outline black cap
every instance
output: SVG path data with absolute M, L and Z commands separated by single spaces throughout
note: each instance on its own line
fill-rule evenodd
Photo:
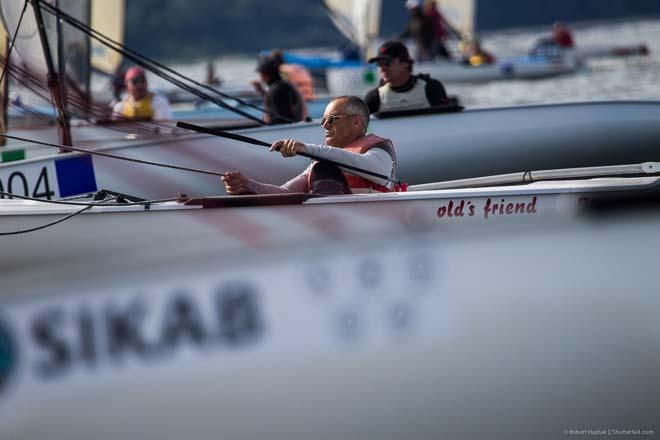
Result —
M 412 60 L 406 47 L 404 44 L 398 41 L 388 41 L 381 45 L 378 51 L 377 56 L 369 59 L 367 63 L 372 63 L 377 62 L 381 60 L 386 61 L 390 61 L 395 58 L 399 58 L 401 61 L 412 62 Z

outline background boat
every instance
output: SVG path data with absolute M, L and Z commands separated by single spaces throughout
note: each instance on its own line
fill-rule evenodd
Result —
M 651 102 L 604 102 L 465 110 L 461 112 L 413 115 L 371 120 L 370 129 L 381 136 L 393 139 L 396 145 L 400 179 L 413 184 L 530 170 L 621 164 L 660 160 L 658 145 L 660 137 L 660 104 Z M 171 197 L 180 191 L 190 194 L 210 195 L 222 192 L 218 176 L 162 168 L 78 153 L 57 154 L 50 148 L 17 144 L 5 151 L 25 151 L 26 160 L 0 163 L 0 181 L 4 187 L 20 194 L 44 192 L 44 169 L 49 177 L 49 186 L 55 196 L 68 196 L 104 188 L 149 198 Z M 79 126 L 76 145 L 108 153 L 218 173 L 238 169 L 258 180 L 280 184 L 302 171 L 310 163 L 304 158 L 283 159 L 279 154 L 269 153 L 266 148 L 246 145 L 236 141 L 161 127 L 149 132 L 133 132 L 120 124 L 107 127 Z M 294 138 L 317 144 L 323 143 L 323 135 L 318 123 L 304 123 L 243 129 L 236 132 L 268 142 L 283 138 Z M 57 134 L 53 128 L 12 132 L 33 139 L 52 140 Z M 69 178 L 61 171 L 64 160 L 75 164 L 75 172 Z M 78 173 L 85 176 L 86 185 L 70 185 L 65 182 L 79 180 Z M 64 187 L 72 189 L 62 193 Z

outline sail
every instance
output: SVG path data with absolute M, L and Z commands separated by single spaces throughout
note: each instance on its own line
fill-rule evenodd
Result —
M 64 62 L 64 68 L 69 81 L 82 91 L 88 91 L 89 71 L 89 36 L 64 21 L 60 22 L 59 31 L 61 39 L 58 43 L 58 29 L 56 17 L 46 10 L 42 8 L 42 15 L 50 51 L 56 70 L 63 71 L 59 64 L 60 55 Z M 23 4 L 12 0 L 0 0 L 0 13 L 8 35 L 15 40 L 13 51 L 22 67 L 37 75 L 45 77 L 46 73 L 45 57 L 36 22 L 34 10 L 31 4 L 26 8 L 22 18 Z M 88 26 L 90 14 L 89 0 L 42 0 L 42 2 L 55 6 Z
M 366 51 L 379 36 L 380 32 L 381 12 L 381 0 L 324 0 L 324 4 L 334 24 L 343 34 L 364 51 Z
M 476 4 L 476 0 L 440 0 L 438 3 L 438 8 L 443 15 L 445 19 L 463 35 L 474 35 L 477 30 L 475 24 L 477 8 Z
M 79 95 L 89 95 L 90 63 L 90 38 L 88 34 L 76 28 L 65 22 L 61 22 L 60 44 L 61 56 L 65 63 L 65 69 L 68 85 L 74 87 Z M 91 12 L 90 11 L 90 0 L 57 0 L 56 5 L 63 11 L 85 25 L 89 26 Z
M 0 12 L 6 30 L 9 36 L 14 39 L 14 45 L 12 55 L 17 57 L 17 63 L 36 74 L 42 74 L 45 82 L 46 69 L 45 58 L 32 5 L 28 4 L 27 8 L 23 9 L 23 3 L 15 0 L 0 0 Z M 54 62 L 57 63 L 57 41 L 56 19 L 52 14 L 43 13 L 44 26 Z M 42 0 L 54 6 L 56 0 Z M 21 22 L 21 15 L 25 11 Z
M 124 38 L 124 22 L 125 4 L 124 0 L 91 0 L 91 27 L 95 30 L 107 37 L 119 43 L 123 44 Z M 113 75 L 122 62 L 121 54 L 109 48 L 97 41 L 93 39 L 91 43 L 91 61 L 93 69 Z

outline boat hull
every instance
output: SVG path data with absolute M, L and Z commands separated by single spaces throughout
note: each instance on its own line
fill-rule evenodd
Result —
M 593 182 L 385 196 L 404 199 L 389 207 L 382 201 L 359 203 L 355 197 L 312 200 L 303 206 L 274 208 L 207 209 L 168 206 L 147 211 L 130 208 L 98 208 L 106 212 L 84 214 L 47 232 L 35 233 L 11 243 L 2 238 L 0 344 L 4 360 L 0 385 L 0 425 L 8 438 L 143 439 L 228 437 L 251 439 L 268 433 L 269 438 L 364 438 L 365 433 L 382 438 L 476 438 L 486 429 L 498 437 L 508 437 L 512 425 L 526 437 L 552 438 L 573 416 L 602 427 L 615 418 L 626 427 L 653 428 L 659 380 L 657 366 L 658 298 L 653 277 L 659 243 L 658 216 L 595 222 L 570 215 L 580 193 L 636 186 Z M 536 212 L 476 217 L 440 214 L 441 208 L 464 199 L 485 206 L 486 200 L 537 196 Z M 1 201 L 0 227 L 25 226 L 30 208 L 22 202 Z M 602 399 L 602 389 L 630 389 L 616 399 Z M 70 210 L 56 207 L 36 215 L 42 221 Z M 94 254 L 62 255 L 84 243 Z M 59 247 L 60 262 L 40 259 Z M 464 423 L 476 411 L 483 415 L 478 425 Z M 17 252 L 17 260 L 6 258 L 8 248 Z M 269 240 L 290 239 L 282 246 Z M 251 243 L 238 243 L 251 235 Z
M 370 132 L 393 140 L 396 146 L 400 178 L 410 184 L 414 184 L 525 171 L 637 163 L 660 160 L 660 104 L 652 102 L 603 102 L 512 107 L 467 110 L 459 113 L 424 115 L 385 119 L 372 119 Z M 46 151 L 42 147 L 34 152 L 35 158 L 0 164 L 0 184 L 3 190 L 29 196 L 47 193 L 43 177 L 45 167 L 52 199 L 103 188 L 149 198 L 166 198 L 182 192 L 192 195 L 222 194 L 223 189 L 217 176 L 157 167 L 94 156 L 75 173 L 65 174 L 59 162 L 85 156 L 77 153 L 62 155 L 38 156 Z M 179 131 L 174 135 L 163 130 L 151 135 L 119 133 L 101 127 L 81 127 L 75 144 L 91 148 L 110 138 L 99 150 L 123 156 L 218 172 L 239 170 L 253 178 L 278 185 L 302 171 L 310 162 L 302 158 L 285 159 L 262 148 L 230 140 Z M 237 132 L 265 141 L 292 138 L 311 143 L 323 143 L 321 127 L 314 123 L 244 129 Z M 52 128 L 45 130 L 28 130 L 19 133 L 30 138 L 53 140 L 56 134 Z M 78 184 L 80 172 L 86 177 L 87 187 Z M 30 158 L 31 146 L 13 146 L 14 149 L 26 148 Z M 63 192 L 59 186 L 71 188 Z
M 572 53 L 564 56 L 554 58 L 542 57 L 520 57 L 499 61 L 493 64 L 475 67 L 449 62 L 423 62 L 415 64 L 415 72 L 427 74 L 444 83 L 482 83 L 491 81 L 537 79 L 546 78 L 576 72 L 580 67 L 578 60 Z M 378 85 L 379 77 L 377 69 L 374 65 L 363 65 L 350 67 L 329 67 L 326 72 L 327 82 L 327 87 L 329 94 L 335 96 L 347 94 L 362 95 Z

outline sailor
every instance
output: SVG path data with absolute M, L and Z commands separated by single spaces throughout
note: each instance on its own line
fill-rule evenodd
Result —
M 365 104 L 360 98 L 352 96 L 341 96 L 331 101 L 327 106 L 321 121 L 325 134 L 326 145 L 313 145 L 294 140 L 278 140 L 271 145 L 271 151 L 278 151 L 285 157 L 291 157 L 303 152 L 389 177 L 396 181 L 396 157 L 392 141 L 370 134 L 366 135 L 369 119 L 369 113 Z M 299 175 L 280 186 L 257 182 L 236 171 L 227 172 L 221 178 L 228 195 L 300 192 L 322 194 L 339 194 L 388 192 L 400 189 L 390 181 L 357 172 L 349 172 L 327 162 L 315 161 Z
M 383 111 L 405 110 L 430 107 L 447 103 L 447 95 L 441 82 L 423 74 L 412 75 L 414 61 L 410 58 L 408 50 L 403 43 L 396 41 L 387 41 L 379 49 L 376 57 L 369 59 L 368 63 L 377 63 L 382 79 L 380 86 L 367 92 L 364 98 L 371 113 Z
M 312 76 L 307 68 L 299 64 L 291 63 L 285 63 L 283 51 L 279 50 L 274 50 L 270 52 L 272 58 L 279 66 L 279 71 L 282 78 L 292 84 L 297 90 L 305 101 L 313 101 L 315 97 L 313 82 Z
M 425 15 L 422 4 L 420 0 L 407 0 L 405 4 L 409 11 L 410 15 L 409 20 L 405 29 L 399 38 L 413 38 L 416 46 L 416 57 L 417 61 L 430 61 L 433 59 L 434 33 L 434 24 L 431 17 Z
M 436 0 L 424 0 L 424 14 L 429 17 L 433 25 L 433 57 L 449 60 L 451 56 L 445 45 L 445 41 L 449 36 L 451 31 L 454 35 L 460 35 L 460 33 L 449 24 L 440 11 Z
M 263 94 L 264 100 L 264 107 L 266 111 L 264 114 L 264 121 L 269 124 L 278 124 L 301 121 L 306 117 L 306 107 L 302 97 L 293 85 L 281 77 L 280 70 L 280 62 L 269 56 L 261 59 L 257 67 L 258 72 L 262 81 L 268 86 L 265 91 L 259 82 L 253 82 L 256 92 Z
M 204 83 L 210 86 L 217 87 L 221 85 L 222 81 L 215 73 L 215 66 L 213 61 L 208 61 L 206 65 L 206 73 Z
M 112 119 L 117 120 L 129 119 L 146 121 L 153 120 L 172 120 L 172 113 L 168 99 L 162 96 L 148 91 L 148 86 L 144 69 L 138 66 L 133 66 L 127 70 L 125 76 L 126 96 L 119 102 L 114 105 L 113 110 Z
M 462 63 L 476 67 L 489 64 L 493 64 L 496 60 L 494 55 L 482 48 L 480 41 L 477 37 L 468 37 L 462 42 L 461 51 Z
M 565 49 L 574 47 L 574 42 L 573 37 L 570 30 L 560 21 L 556 21 L 553 25 L 552 38 L 555 43 L 560 47 Z

